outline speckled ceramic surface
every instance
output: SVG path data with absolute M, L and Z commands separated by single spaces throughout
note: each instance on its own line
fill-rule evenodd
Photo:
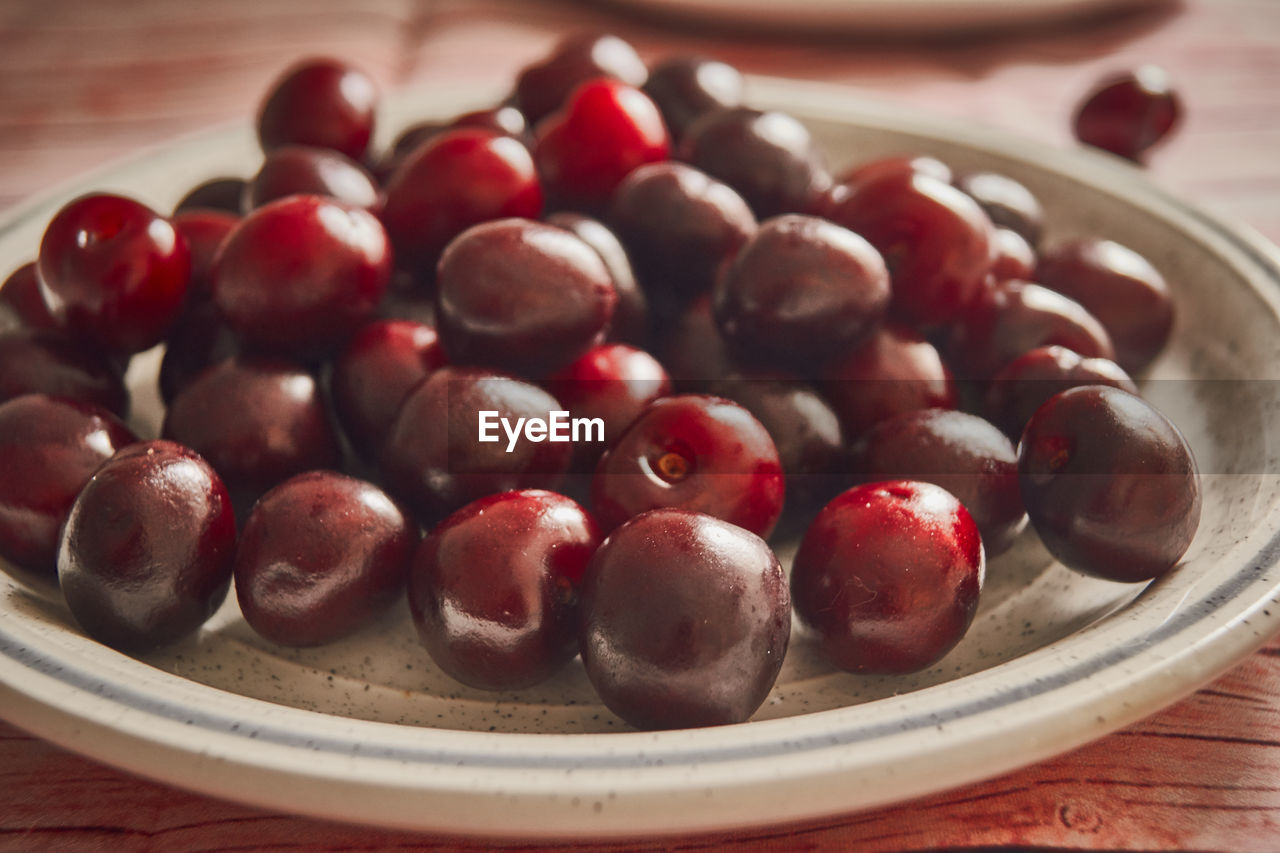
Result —
M 127 658 L 82 637 L 55 593 L 0 579 L 0 715 L 40 735 L 129 770 L 207 793 L 299 812 L 393 826 L 525 836 L 594 836 L 678 832 L 776 822 L 846 812 L 986 777 L 1070 748 L 1155 710 L 1198 686 L 1255 648 L 1279 626 L 1280 446 L 1272 431 L 1280 404 L 1280 267 L 1274 246 L 1199 213 L 1153 188 L 1138 171 L 1102 155 L 1047 149 L 863 100 L 847 91 L 756 79 L 753 102 L 788 109 L 809 123 L 839 166 L 891 152 L 933 153 L 958 167 L 989 166 L 1026 182 L 1048 207 L 1050 235 L 1104 234 L 1136 248 L 1166 272 L 1181 312 L 1174 342 L 1147 379 L 1146 392 L 1188 434 L 1205 476 L 1202 527 L 1183 565 L 1158 583 L 1133 587 L 1080 577 L 1054 564 L 1030 532 L 991 564 L 978 618 L 962 643 L 936 667 L 910 678 L 871 678 L 835 673 L 818 659 L 807 636 L 797 631 L 776 689 L 750 724 L 657 734 L 633 732 L 598 704 L 576 660 L 549 683 L 517 693 L 490 694 L 461 687 L 438 672 L 417 645 L 404 605 L 353 638 L 317 650 L 282 650 L 251 634 L 230 601 L 198 636 L 144 659 Z M 257 159 L 248 128 L 235 128 L 160 149 L 9 213 L 0 226 L 0 269 L 31 258 L 45 223 L 61 201 L 91 188 L 124 191 L 166 209 L 191 185 L 214 174 L 250 174 Z M 485 93 L 407 94 L 393 100 L 383 130 L 426 115 L 446 116 L 486 102 Z M 154 387 L 157 353 L 138 358 L 131 372 L 139 430 L 154 435 L 160 410 Z

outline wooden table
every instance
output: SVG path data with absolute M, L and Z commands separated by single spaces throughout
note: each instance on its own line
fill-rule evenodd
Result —
M 1280 2 L 1223 0 L 1033 31 L 915 41 L 839 36 L 792 38 L 735 33 L 713 26 L 683 31 L 573 3 L 440 0 L 225 0 L 198 3 L 73 0 L 6 0 L 0 4 L 0 207 L 136 149 L 227 120 L 247 120 L 269 80 L 300 54 L 332 53 L 370 71 L 386 87 L 506 81 L 568 29 L 604 27 L 628 38 L 648 57 L 691 50 L 714 54 L 750 72 L 842 83 L 944 113 L 970 118 L 1055 144 L 1068 142 L 1067 119 L 1078 96 L 1103 72 L 1153 61 L 1171 72 L 1189 107 L 1180 136 L 1152 161 L 1154 179 L 1191 201 L 1280 239 Z M 1280 645 L 1271 645 L 1183 702 L 1097 743 L 1013 774 L 921 800 L 813 825 L 626 846 L 630 849 L 904 849 L 1028 845 L 1064 848 L 1280 849 Z M 485 843 L 376 831 L 262 812 L 138 780 L 0 724 L 0 850 L 123 850 L 481 848 Z

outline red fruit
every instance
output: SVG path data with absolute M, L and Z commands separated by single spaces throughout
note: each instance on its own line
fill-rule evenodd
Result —
M 374 82 L 363 73 L 343 63 L 328 59 L 309 59 L 294 65 L 276 81 L 260 108 L 257 124 L 258 134 L 263 150 L 268 151 L 284 145 L 302 145 L 333 149 L 356 161 L 362 160 L 372 137 L 378 97 Z
M 123 418 L 128 414 L 130 400 L 121 375 L 111 360 L 95 349 L 56 332 L 21 328 L 0 335 L 0 403 L 30 392 L 78 400 L 102 406 Z
M 580 84 L 596 78 L 612 78 L 639 87 L 646 82 L 647 72 L 644 63 L 629 43 L 613 35 L 593 33 L 581 33 L 564 38 L 546 58 L 523 69 L 516 79 L 515 101 L 529 122 L 533 124 L 560 107 Z
M 1084 358 L 1075 352 L 1060 346 L 1048 346 L 1030 350 L 1009 363 L 994 376 L 988 386 L 984 401 L 984 410 L 987 417 L 1015 441 L 1019 439 L 1028 420 L 1043 403 L 1059 392 L 1082 385 L 1109 385 L 1137 394 L 1138 389 L 1127 373 L 1113 361 L 1100 358 Z
M 49 312 L 40 291 L 35 262 L 29 262 L 14 270 L 0 287 L 0 304 L 10 308 L 21 325 L 32 329 L 47 330 L 58 329 L 58 324 Z
M 381 204 L 381 195 L 372 175 L 356 162 L 334 150 L 296 145 L 287 145 L 269 151 L 259 171 L 246 186 L 242 200 L 242 208 L 246 213 L 269 202 L 289 195 L 304 194 L 324 196 L 351 206 L 377 211 Z
M 1074 117 L 1073 128 L 1077 139 L 1086 144 L 1100 148 L 1140 163 L 1149 149 L 1167 137 L 1180 122 L 1182 113 L 1181 99 L 1172 88 L 1164 71 L 1154 66 L 1144 66 L 1133 72 L 1126 72 L 1105 80 L 1083 100 Z

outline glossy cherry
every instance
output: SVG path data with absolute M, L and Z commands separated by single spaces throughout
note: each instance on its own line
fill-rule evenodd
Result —
M 356 161 L 363 160 L 372 138 L 378 97 L 375 83 L 362 72 L 336 60 L 318 58 L 301 61 L 290 68 L 273 84 L 259 111 L 257 123 L 258 137 L 265 152 L 285 145 L 302 145 L 333 149 Z
M 224 212 L 239 216 L 241 212 L 241 203 L 246 181 L 240 178 L 222 177 L 208 180 L 201 183 L 188 192 L 176 205 L 174 211 L 174 215 L 195 210 L 208 210 Z
M 901 321 L 921 327 L 935 327 L 955 321 L 977 297 L 990 266 L 991 222 L 977 202 L 952 186 L 925 173 L 907 170 L 889 171 L 873 179 L 836 187 L 826 213 L 833 221 L 862 235 L 881 253 L 889 269 L 893 288 L 891 314 Z
M 637 282 L 633 266 L 625 248 L 612 229 L 599 220 L 572 212 L 563 211 L 547 216 L 547 223 L 567 230 L 592 247 L 606 264 L 617 293 L 617 302 L 606 339 L 641 346 L 649 339 L 649 298 Z
M 1013 231 L 1021 237 L 1032 247 L 1038 246 L 1044 229 L 1044 210 L 1039 200 L 1024 184 L 1003 174 L 981 171 L 975 171 L 956 176 L 954 185 L 975 200 L 982 208 L 995 226 Z
M 244 351 L 244 344 L 225 322 L 216 307 L 210 301 L 191 305 L 174 326 L 167 340 L 158 375 L 158 382 L 162 400 L 169 406 L 180 392 L 205 370 Z
M 702 116 L 717 110 L 741 106 L 743 100 L 744 80 L 737 69 L 723 62 L 699 56 L 674 56 L 658 63 L 651 69 L 643 88 L 658 106 L 669 129 L 676 140 L 680 139 L 692 123 Z
M 388 286 L 391 270 L 391 246 L 381 223 L 370 212 L 319 196 L 299 195 L 273 201 L 248 215 L 224 242 L 213 284 L 213 299 L 230 327 L 252 345 L 263 350 L 305 356 L 330 350 L 371 317 Z
M 446 360 L 435 329 L 419 322 L 392 319 L 372 321 L 353 336 L 334 362 L 330 383 L 333 406 L 340 422 L 355 448 L 367 459 L 375 459 L 379 448 L 401 405 L 410 392 L 432 372 L 445 364 Z
M 757 216 L 762 219 L 785 213 L 809 213 L 814 211 L 832 183 L 823 156 L 806 127 L 788 114 L 737 107 L 708 113 L 689 126 L 677 152 L 677 158 L 728 184 L 740 193 Z
M 992 378 L 986 390 L 983 407 L 985 415 L 1015 441 L 1019 439 L 1028 420 L 1043 403 L 1056 394 L 1069 388 L 1085 385 L 1110 385 L 1137 395 L 1138 389 L 1127 373 L 1113 361 L 1101 358 L 1086 358 L 1062 346 L 1048 346 L 1030 350 L 1009 363 Z
M 543 211 L 544 194 L 529 150 L 514 138 L 488 129 L 462 128 L 441 133 L 412 152 L 389 179 L 382 219 L 395 246 L 397 265 L 429 277 L 446 244 L 469 227 L 482 222 L 509 217 L 537 218 Z
M 551 412 L 564 410 L 558 401 L 540 387 L 504 374 L 480 368 L 446 366 L 435 371 L 412 391 L 404 401 L 385 440 L 379 462 L 388 488 L 407 502 L 422 520 L 430 522 L 480 497 L 499 492 L 525 488 L 555 488 L 568 468 L 573 444 L 529 439 L 522 431 L 508 453 L 509 439 L 500 424 L 504 418 L 514 430 L 520 418 L 538 418 L 548 422 Z M 493 412 L 493 441 L 480 441 L 480 411 Z
M 646 82 L 647 71 L 644 63 L 629 43 L 613 35 L 587 32 L 566 36 L 542 61 L 526 66 L 516 78 L 515 102 L 532 125 L 561 106 L 579 85 L 595 78 L 612 78 L 634 86 L 640 86 Z
M 669 324 L 658 344 L 658 350 L 662 362 L 678 388 L 682 390 L 703 391 L 714 381 L 727 377 L 738 368 L 737 360 L 720 333 L 713 314 L 710 296 L 704 295 L 695 300 Z
M 50 313 L 40 291 L 35 262 L 28 262 L 14 270 L 0 286 L 0 304 L 9 308 L 22 326 L 33 329 L 50 330 L 59 328 L 57 322 Z
M 660 113 L 648 96 L 633 86 L 612 79 L 595 79 L 576 88 L 562 109 L 539 123 L 536 132 L 535 157 L 549 195 L 562 204 L 587 210 L 603 210 L 613 192 L 628 174 L 641 165 L 667 159 L 670 153 L 670 140 Z
M 234 563 L 235 588 L 242 615 L 257 633 L 276 644 L 297 647 L 319 645 L 337 640 L 370 623 L 402 595 L 418 535 L 416 525 L 396 503 L 376 485 L 332 471 L 311 471 L 289 478 L 259 498 L 244 526 Z
M 514 690 L 544 681 L 577 654 L 579 597 L 584 572 L 602 537 L 592 517 L 572 499 L 553 492 L 530 489 L 502 493 L 477 499 L 440 522 L 423 541 L 413 559 L 409 583 L 409 604 L 420 640 L 438 667 L 456 680 L 480 689 Z
M 1050 398 L 1034 414 L 1023 432 L 1019 455 L 1022 493 L 1032 524 L 1051 553 L 1069 567 L 1085 573 L 1117 581 L 1136 582 L 1158 577 L 1173 569 L 1191 543 L 1200 520 L 1201 496 L 1197 465 L 1186 439 L 1167 418 L 1135 394 L 1107 385 L 1071 388 Z
M 1082 142 L 1108 151 L 1136 162 L 1141 162 L 1149 150 L 1168 136 L 1180 123 L 1183 103 L 1163 70 L 1154 66 L 1143 66 L 1135 71 L 1121 73 L 1103 80 L 1081 103 L 1073 117 L 1073 128 L 1076 138 Z
M 888 174 L 907 175 L 924 174 L 946 183 L 952 183 L 954 176 L 952 169 L 945 163 L 934 157 L 926 155 L 895 155 L 861 163 L 838 175 L 837 185 L 849 185 L 846 189 L 851 189 L 856 185 L 873 182 Z
M 108 410 L 91 404 L 31 393 L 0 404 L 0 481 L 0 556 L 20 568 L 50 578 L 55 574 L 59 532 L 76 497 L 95 470 L 118 449 L 137 440 L 130 430 Z
M 102 406 L 123 418 L 128 415 L 130 400 L 122 376 L 112 361 L 90 345 L 76 342 L 71 338 L 57 332 L 20 328 L 0 336 L 0 402 L 32 392 L 73 399 Z
M 38 268 L 42 294 L 52 316 L 73 334 L 81 335 L 107 349 L 124 354 L 142 351 L 161 341 L 183 307 L 191 274 L 191 258 L 187 245 L 168 220 L 136 201 L 115 194 L 85 195 L 68 203 L 53 217 L 41 241 Z
M 214 268 L 222 245 L 241 220 L 238 215 L 222 211 L 198 208 L 177 213 L 172 219 L 173 226 L 186 242 L 191 256 L 191 275 L 187 298 L 187 308 L 211 300 Z
M 289 195 L 302 194 L 325 196 L 351 206 L 376 210 L 381 205 L 381 195 L 372 175 L 361 165 L 335 150 L 297 145 L 286 145 L 268 151 L 261 168 L 246 185 L 242 199 L 242 210 L 248 212 L 269 202 Z
M 852 468 L 861 481 L 914 480 L 936 484 L 954 495 L 969 512 L 978 527 L 988 558 L 1006 550 L 1027 522 L 1019 488 L 1017 450 L 1007 437 L 990 422 L 969 413 L 944 409 L 921 409 L 881 421 L 863 434 L 852 450 Z
M 725 520 L 765 537 L 771 532 L 784 506 L 785 481 L 776 446 L 765 428 L 748 410 L 730 400 L 704 395 L 683 395 L 661 398 L 648 406 L 601 459 L 592 483 L 592 504 L 596 517 L 606 529 L 612 529 L 631 517 L 651 509 L 671 507 L 706 513 Z
M 834 499 L 818 514 L 803 538 L 792 569 L 791 586 L 796 615 L 814 631 L 823 654 L 839 669 L 862 673 L 907 673 L 924 669 L 943 657 L 963 637 L 976 612 L 985 574 L 985 558 L 979 532 L 967 509 L 951 494 L 933 483 L 891 481 L 857 486 Z
M 442 342 L 452 363 L 489 365 L 536 377 L 558 370 L 604 338 L 618 300 L 611 274 L 599 254 L 579 238 L 558 227 L 522 219 L 506 219 L 474 226 L 452 242 L 440 260 L 437 281 L 438 324 Z
M 657 509 L 634 518 L 607 537 L 589 564 L 582 594 L 581 653 L 587 676 L 607 707 L 635 727 L 646 729 L 685 728 L 745 722 L 763 703 L 778 676 L 790 638 L 791 609 L 785 574 L 767 543 L 750 532 L 705 514 L 675 509 Z
M 147 441 L 122 448 L 96 471 L 75 500 L 61 536 L 58 557 L 58 576 L 61 590 L 76 621 L 95 639 L 120 650 L 140 651 L 170 643 L 198 629 L 220 605 L 228 588 L 236 545 L 235 520 L 228 491 L 212 467 L 194 451 L 169 441 Z
M 1142 255 L 1113 241 L 1089 238 L 1071 241 L 1052 248 L 1042 254 L 1036 269 L 1036 281 L 1078 302 L 1100 321 L 1114 343 L 1117 363 L 1130 372 L 1142 371 L 1163 349 L 1171 334 L 1175 318 L 1173 298 L 1165 279 Z
M 866 240 L 851 231 L 817 217 L 791 213 L 765 221 L 718 278 L 713 294 L 713 308 L 719 328 L 732 349 L 766 353 L 776 363 L 809 368 L 862 342 L 876 329 L 890 301 L 890 276 L 879 253 Z

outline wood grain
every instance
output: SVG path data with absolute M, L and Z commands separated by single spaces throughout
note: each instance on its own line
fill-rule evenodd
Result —
M 750 72 L 828 81 L 1058 144 L 1067 144 L 1069 111 L 1082 92 L 1104 72 L 1153 61 L 1171 71 L 1189 107 L 1180 136 L 1152 160 L 1152 177 L 1182 197 L 1280 238 L 1280 3 L 1252 0 L 1189 3 L 1168 11 L 992 37 L 888 41 L 869 36 L 792 39 L 733 33 L 723 26 L 674 31 L 631 15 L 619 17 L 585 3 L 502 0 L 219 0 L 212 2 L 52 0 L 8 0 L 0 4 L 0 207 L 136 150 L 227 121 L 247 121 L 264 86 L 287 64 L 303 54 L 338 54 L 368 70 L 386 88 L 504 82 L 569 29 L 606 28 L 631 39 L 647 58 L 689 50 L 716 55 Z M 857 850 L 1005 847 L 1280 850 L 1280 645 L 1272 645 L 1185 701 L 1111 737 L 1017 773 L 913 802 L 812 825 L 666 841 L 640 840 L 610 849 Z M 484 849 L 495 843 L 391 833 L 266 813 L 138 780 L 0 724 L 0 850 L 238 850 Z

